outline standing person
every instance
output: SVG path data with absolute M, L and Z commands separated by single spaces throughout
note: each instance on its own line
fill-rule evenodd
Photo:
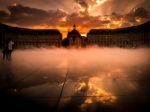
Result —
M 8 59 L 11 60 L 11 56 L 13 49 L 14 43 L 11 39 L 8 43 Z
M 3 60 L 10 58 L 8 56 L 8 43 L 5 43 L 3 47 L 2 54 L 3 52 Z

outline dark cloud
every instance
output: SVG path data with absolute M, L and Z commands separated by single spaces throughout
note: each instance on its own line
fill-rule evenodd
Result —
M 136 17 L 147 18 L 149 17 L 150 12 L 145 9 L 146 8 L 140 7 L 138 8 L 137 8 L 133 10 L 128 14 L 130 14 Z
M 135 9 L 134 9 L 129 12 L 129 13 L 124 16 L 125 20 L 129 22 L 133 22 L 131 23 L 136 24 L 138 22 L 142 23 L 146 21 L 149 21 L 150 19 L 150 12 L 145 9 L 146 8 L 140 7 Z
M 20 26 L 26 26 L 26 27 L 30 26 L 39 25 L 48 24 L 50 26 L 56 26 L 58 25 L 63 27 L 72 26 L 74 23 L 81 26 L 82 27 L 97 27 L 105 23 L 105 24 L 109 22 L 107 21 L 101 21 L 99 18 L 99 16 L 91 16 L 85 13 L 76 13 L 68 14 L 65 12 L 61 10 L 51 10 L 47 11 L 43 10 L 20 5 L 15 5 L 17 6 L 9 6 L 8 9 L 10 11 L 10 15 L 8 19 L 3 20 L 4 22 L 16 24 Z M 65 19 L 67 20 L 62 20 Z M 83 24 L 80 24 L 81 23 Z
M 80 9 L 78 9 L 82 12 L 83 12 L 87 13 L 88 11 L 88 3 L 84 0 L 75 0 L 75 1 L 77 4 L 77 6 L 78 4 Z
M 35 8 L 40 9 L 46 10 L 50 10 L 54 9 L 52 10 L 62 9 L 68 12 L 72 12 L 74 8 L 75 7 L 69 7 L 72 6 L 74 4 L 74 0 L 0 0 L 0 8 L 7 9 L 8 6 L 15 4 L 19 4 L 24 5 L 26 6 Z
M 3 21 L 9 17 L 9 15 L 6 11 L 0 10 L 0 21 Z
M 142 0 L 142 2 L 136 6 L 139 7 L 143 7 L 148 10 L 150 11 L 150 1 L 148 0 Z
M 54 25 L 60 21 L 66 14 L 66 13 L 60 10 L 51 10 L 47 11 L 39 9 L 27 7 L 20 5 L 15 5 L 17 6 L 12 6 L 8 7 L 9 12 L 10 10 L 10 15 L 8 19 L 4 20 L 4 22 L 13 23 L 23 26 L 37 25 L 46 24 Z M 3 15 L 4 17 L 4 14 Z

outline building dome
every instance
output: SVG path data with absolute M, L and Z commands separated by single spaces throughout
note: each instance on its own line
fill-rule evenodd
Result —
M 69 45 L 72 46 L 81 46 L 82 37 L 81 36 L 79 32 L 79 31 L 76 30 L 76 25 L 74 25 L 73 28 L 73 30 L 69 32 L 68 33 L 67 37 L 69 41 Z
M 73 36 L 77 37 L 75 36 L 80 37 L 82 36 L 80 35 L 79 31 L 76 30 L 76 25 L 74 25 L 73 28 L 73 30 L 69 32 L 68 31 L 68 36 L 69 38 L 71 34 L 71 38 Z
M 67 34 L 71 35 L 80 35 L 80 33 L 75 29 L 72 30 L 72 31 Z

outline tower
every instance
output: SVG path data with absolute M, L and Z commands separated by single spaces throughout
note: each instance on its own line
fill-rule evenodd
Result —
M 67 37 L 69 41 L 69 46 L 74 46 L 78 47 L 81 46 L 82 39 L 80 34 L 79 31 L 76 30 L 76 26 L 74 23 L 73 28 L 73 30 L 69 32 L 68 33 Z
M 74 29 L 76 30 L 76 25 L 74 23 L 73 28 Z

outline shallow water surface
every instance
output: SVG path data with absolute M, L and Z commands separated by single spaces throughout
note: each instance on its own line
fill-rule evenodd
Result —
M 140 111 L 144 109 L 149 109 L 149 105 L 150 91 L 149 87 L 150 83 L 150 62 L 149 64 L 150 56 L 150 49 L 146 48 L 136 49 L 105 48 L 100 48 L 92 47 L 91 48 L 81 49 L 65 49 L 61 48 L 47 49 L 37 49 L 15 50 L 12 56 L 12 61 L 6 61 L 1 60 L 0 64 L 1 68 L 0 68 L 2 87 L 8 87 L 8 93 L 15 96 L 20 96 L 47 109 L 50 111 L 68 111 L 95 112 L 99 111 L 108 112 L 119 112 Z

